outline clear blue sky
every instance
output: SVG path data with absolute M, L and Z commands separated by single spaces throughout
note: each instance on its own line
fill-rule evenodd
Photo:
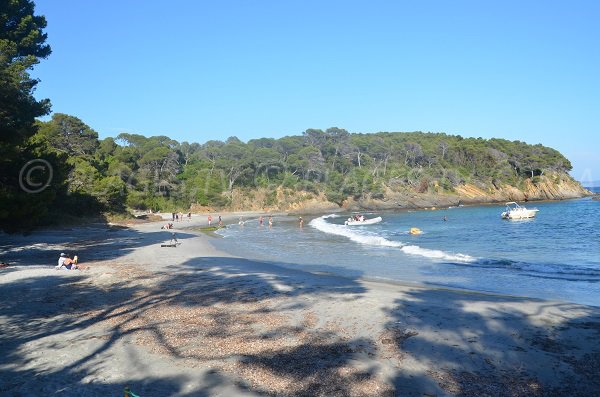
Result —
M 574 178 L 600 181 L 600 1 L 305 1 L 270 1 L 36 0 L 36 13 L 46 15 L 48 39 L 54 53 L 35 68 L 33 75 L 41 79 L 35 96 L 52 99 L 53 111 L 77 116 L 105 137 L 128 131 L 145 135 L 167 135 L 175 139 L 200 142 L 236 136 L 243 140 L 299 134 L 308 128 L 342 127 L 352 132 L 406 131 L 421 130 L 488 138 L 497 137 L 553 146 L 572 160 Z

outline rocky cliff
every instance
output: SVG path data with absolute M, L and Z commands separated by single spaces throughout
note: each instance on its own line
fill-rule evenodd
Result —
M 567 174 L 554 174 L 530 179 L 524 179 L 519 186 L 504 185 L 500 186 L 477 186 L 473 184 L 465 184 L 455 187 L 455 192 L 443 192 L 435 186 L 423 193 L 418 193 L 410 189 L 396 190 L 386 187 L 383 197 L 373 198 L 368 195 L 364 198 L 356 200 L 352 198 L 346 199 L 341 206 L 328 200 L 323 192 L 312 193 L 303 191 L 299 192 L 279 187 L 275 190 L 263 189 L 257 189 L 250 191 L 234 190 L 230 209 L 236 211 L 246 210 L 263 211 L 281 211 L 297 213 L 319 213 L 331 211 L 350 210 L 385 210 L 409 208 L 426 208 L 455 206 L 461 204 L 489 203 L 513 201 L 558 200 L 588 196 L 594 194 L 584 188 Z

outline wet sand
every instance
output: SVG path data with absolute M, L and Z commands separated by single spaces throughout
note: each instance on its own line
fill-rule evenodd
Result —
M 28 236 L 0 235 L 0 258 L 11 265 L 0 270 L 0 394 L 10 396 L 94 396 L 121 395 L 126 385 L 139 396 L 224 396 L 247 395 L 291 396 L 522 396 L 599 395 L 600 389 L 600 308 L 566 303 L 432 288 L 423 286 L 389 284 L 300 271 L 270 263 L 237 258 L 213 248 L 210 236 L 184 228 L 207 225 L 205 215 L 174 225 L 180 245 L 174 248 L 160 246 L 171 239 L 170 231 L 160 230 L 161 223 L 134 225 L 129 228 L 98 226 L 36 232 Z M 53 268 L 60 252 L 76 254 L 89 269 L 81 271 L 58 271 Z M 239 214 L 227 214 L 225 222 L 235 222 Z

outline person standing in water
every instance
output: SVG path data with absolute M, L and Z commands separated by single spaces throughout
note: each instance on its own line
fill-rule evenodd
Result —
M 212 216 L 210 215 L 209 214 L 207 219 L 208 221 L 208 226 L 211 226 L 212 222 Z
M 264 219 L 262 215 L 259 217 L 258 223 L 259 221 L 259 226 L 263 226 Z
M 268 220 L 269 228 L 272 228 L 273 222 L 273 220 L 272 215 L 270 215 Z
M 299 217 L 299 224 L 300 228 L 303 228 L 304 222 L 303 218 L 301 217 Z

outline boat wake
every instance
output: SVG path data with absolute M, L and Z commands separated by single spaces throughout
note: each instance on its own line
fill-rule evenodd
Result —
M 398 248 L 403 252 L 410 255 L 415 255 L 435 259 L 465 263 L 470 263 L 476 261 L 476 258 L 463 254 L 452 254 L 439 250 L 426 249 L 415 245 L 408 245 L 398 241 L 393 241 L 377 235 L 369 231 L 352 229 L 345 226 L 331 223 L 326 219 L 339 217 L 338 215 L 332 214 L 313 219 L 309 225 L 322 232 L 345 237 L 355 242 L 366 245 L 375 246 Z

